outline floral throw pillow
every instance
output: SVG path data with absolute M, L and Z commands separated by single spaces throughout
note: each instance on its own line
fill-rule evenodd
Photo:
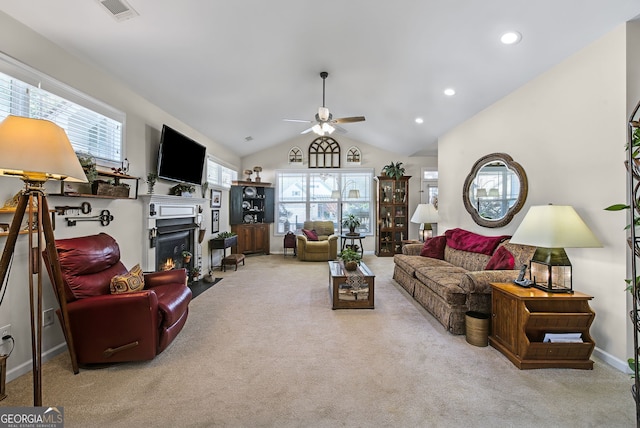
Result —
M 135 292 L 142 291 L 144 288 L 144 277 L 143 272 L 139 264 L 136 264 L 127 274 L 114 276 L 111 280 L 110 287 L 111 294 L 115 294 Z

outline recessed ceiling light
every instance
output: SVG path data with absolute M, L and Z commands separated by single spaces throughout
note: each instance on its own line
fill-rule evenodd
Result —
M 519 33 L 514 31 L 511 31 L 503 34 L 500 39 L 503 44 L 512 45 L 512 44 L 516 44 L 520 42 L 523 36 Z
M 444 94 L 448 96 L 452 96 L 455 95 L 456 91 L 452 88 L 448 88 L 444 90 Z
M 424 122 L 423 118 L 419 117 L 415 119 L 415 122 L 418 124 L 422 124 Z

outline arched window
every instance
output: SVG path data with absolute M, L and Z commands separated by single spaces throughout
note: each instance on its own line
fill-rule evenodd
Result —
M 359 148 L 354 146 L 353 146 L 348 149 L 347 153 L 346 160 L 347 165 L 360 165 L 361 163 L 361 152 Z
M 289 164 L 301 165 L 303 162 L 303 153 L 302 151 L 299 147 L 295 146 L 290 149 L 288 159 Z
M 341 153 L 339 144 L 335 139 L 325 136 L 316 138 L 310 145 L 309 150 L 309 168 L 340 168 L 340 157 Z

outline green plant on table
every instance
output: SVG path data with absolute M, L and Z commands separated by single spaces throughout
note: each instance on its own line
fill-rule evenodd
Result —
M 356 251 L 350 248 L 346 248 L 337 256 L 344 262 L 355 262 L 359 264 L 362 258 L 359 252 Z
M 352 234 L 355 230 L 355 228 L 360 226 L 361 224 L 360 220 L 353 214 L 348 214 L 346 218 L 344 218 L 342 222 L 342 226 L 345 227 L 349 228 L 349 229 Z
M 216 239 L 224 239 L 232 237 L 238 235 L 234 232 L 231 232 L 225 231 L 218 234 L 213 238 Z

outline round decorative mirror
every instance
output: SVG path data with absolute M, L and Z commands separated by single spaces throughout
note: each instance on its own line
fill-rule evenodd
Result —
M 477 224 L 486 227 L 492 228 L 505 226 L 511 221 L 514 215 L 520 211 L 526 200 L 528 188 L 527 178 L 524 169 L 508 155 L 503 153 L 495 153 L 484 156 L 475 163 L 470 173 L 465 180 L 463 191 L 463 199 L 465 207 Z

